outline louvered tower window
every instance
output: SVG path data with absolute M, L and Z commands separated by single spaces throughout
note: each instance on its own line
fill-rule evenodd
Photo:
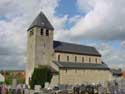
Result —
M 42 28 L 40 34 L 43 35 L 43 30 Z

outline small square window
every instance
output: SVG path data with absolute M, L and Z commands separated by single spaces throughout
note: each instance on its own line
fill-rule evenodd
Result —
M 98 62 L 97 59 L 98 58 L 95 59 L 96 63 Z
M 75 56 L 75 62 L 77 62 L 77 56 Z
M 82 63 L 84 63 L 84 57 L 82 57 Z
M 91 62 L 91 58 L 89 58 L 89 62 Z
M 67 62 L 69 62 L 69 56 L 67 56 Z

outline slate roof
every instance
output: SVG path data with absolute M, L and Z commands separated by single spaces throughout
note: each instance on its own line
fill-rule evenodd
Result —
M 44 12 L 40 12 L 39 14 L 32 23 L 28 29 L 29 30 L 35 26 L 45 28 L 52 30 L 54 30 L 54 28 L 51 24 L 43 13 Z
M 66 62 L 55 62 L 57 61 L 53 62 L 60 68 L 64 68 L 73 69 L 93 69 L 106 70 L 110 70 L 108 66 L 105 64 L 104 63 L 102 64 L 88 63 L 80 63 Z
M 101 55 L 96 49 L 96 48 L 89 46 L 82 45 L 70 43 L 62 42 L 58 41 L 54 41 L 54 48 L 55 52 L 59 52 L 72 53 L 79 54 L 88 55 L 101 56 Z

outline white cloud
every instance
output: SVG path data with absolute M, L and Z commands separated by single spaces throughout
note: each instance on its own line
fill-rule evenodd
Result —
M 68 19 L 68 15 L 65 15 L 63 18 L 59 17 L 52 17 L 52 23 L 55 28 L 55 32 L 60 30 L 61 29 L 65 28 L 64 27 L 65 22 L 66 23 Z
M 122 41 L 121 44 L 121 48 L 125 48 L 125 41 Z
M 111 47 L 113 46 L 106 43 L 102 43 L 101 45 L 97 46 L 98 49 L 102 55 L 102 57 L 103 61 L 107 63 L 111 68 L 120 68 L 124 69 L 125 67 L 125 63 L 124 65 L 125 59 L 125 54 L 124 56 L 125 50 L 125 49 L 120 47 L 121 48 L 117 48 Z
M 65 32 L 63 36 L 61 33 L 62 39 L 63 37 L 64 36 L 68 36 L 68 38 L 64 40 L 77 40 L 86 39 L 109 40 L 125 40 L 125 17 L 125 1 L 123 0 L 77 0 L 79 9 L 80 7 L 80 11 L 84 13 L 86 11 L 87 14 L 85 16 L 81 16 L 80 19 L 75 22 L 75 25 L 69 30 L 67 30 L 71 32 Z
M 0 60 L 2 63 L 1 68 L 7 68 L 5 69 L 12 68 L 21 67 L 23 66 L 24 68 L 24 64 L 26 61 L 26 43 L 27 39 L 26 37 L 28 27 L 41 10 L 43 11 L 50 21 L 54 24 L 55 24 L 56 29 L 63 28 L 63 24 L 64 26 L 66 19 L 67 21 L 67 16 L 64 15 L 64 17 L 56 17 L 55 14 L 55 10 L 58 5 L 59 0 L 12 0 L 1 0 L 0 3 L 0 14 L 3 19 L 0 19 L 0 56 Z M 8 67 L 9 66 L 11 67 Z
M 69 18 L 69 23 L 75 23 L 79 20 L 77 19 L 80 19 L 80 15 L 76 15 L 76 16 Z
M 91 0 L 77 0 L 77 4 L 80 11 L 84 12 L 88 12 L 88 11 L 92 10 L 95 4 L 94 0 L 89 1 Z

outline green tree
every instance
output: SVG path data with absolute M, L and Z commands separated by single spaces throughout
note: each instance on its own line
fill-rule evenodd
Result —
M 38 67 L 40 68 L 35 68 L 31 78 L 30 85 L 33 90 L 35 84 L 36 85 L 41 85 L 42 88 L 44 88 L 45 84 L 45 82 L 49 82 L 50 84 L 52 76 L 51 70 L 47 67 Z

